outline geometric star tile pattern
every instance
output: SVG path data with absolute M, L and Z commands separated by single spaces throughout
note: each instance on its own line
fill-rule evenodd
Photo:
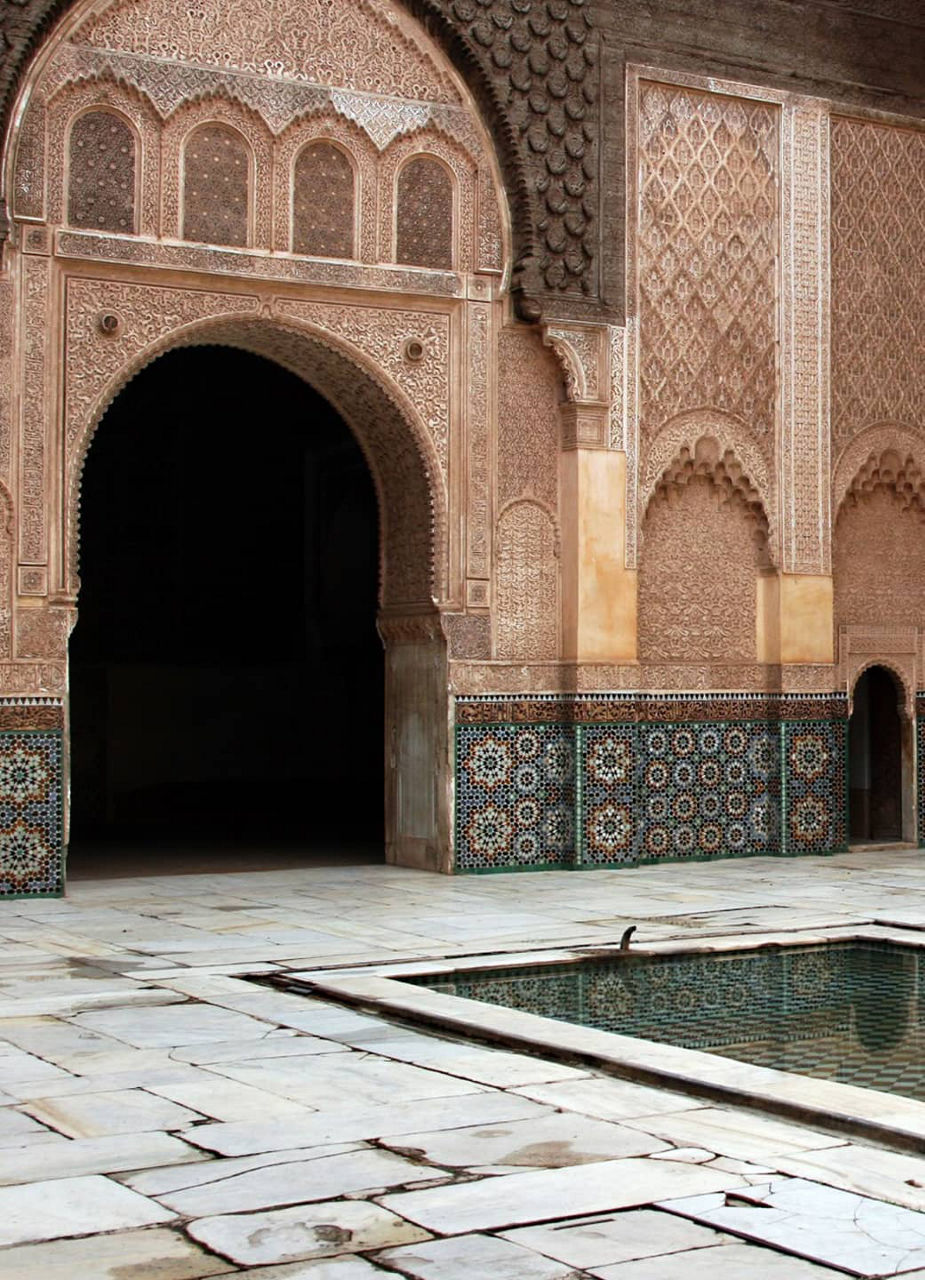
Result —
M 0 896 L 57 896 L 63 892 L 63 748 L 61 731 L 56 730 L 0 731 Z

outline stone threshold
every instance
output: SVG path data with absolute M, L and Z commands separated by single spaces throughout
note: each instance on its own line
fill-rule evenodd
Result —
M 596 946 L 565 949 L 484 954 L 439 961 L 412 961 L 336 971 L 321 969 L 265 976 L 260 982 L 293 992 L 320 997 L 419 1027 L 574 1065 L 585 1066 L 628 1081 L 781 1118 L 901 1151 L 921 1152 L 925 1141 L 925 1101 L 741 1062 L 704 1052 L 617 1034 L 411 985 L 404 978 L 448 975 L 466 970 L 580 963 L 592 958 L 619 958 L 620 949 Z M 863 922 L 801 931 L 671 938 L 632 948 L 632 955 L 719 952 L 816 945 L 828 942 L 888 942 L 925 950 L 923 930 Z

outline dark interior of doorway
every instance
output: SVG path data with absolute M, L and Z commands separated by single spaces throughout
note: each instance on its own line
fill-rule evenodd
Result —
M 863 672 L 855 687 L 852 714 L 849 725 L 850 757 L 850 836 L 857 843 L 901 841 L 902 837 L 902 726 L 898 703 L 899 693 L 893 677 L 884 667 L 874 666 Z
M 72 823 L 68 871 L 73 877 L 303 865 L 307 861 L 379 860 L 383 850 L 383 652 L 375 627 L 378 568 L 377 510 L 374 488 L 362 451 L 334 409 L 299 378 L 262 357 L 218 346 L 171 351 L 144 370 L 120 393 L 101 423 L 88 456 L 81 497 L 79 616 L 71 641 Z

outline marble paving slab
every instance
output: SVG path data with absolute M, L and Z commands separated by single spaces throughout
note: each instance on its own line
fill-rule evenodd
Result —
M 850 1144 L 833 1150 L 804 1153 L 779 1159 L 775 1163 L 779 1172 L 809 1179 L 862 1195 L 884 1200 L 919 1211 L 925 1211 L 925 1158 L 871 1147 Z
M 665 1149 L 664 1143 L 626 1127 L 571 1113 L 553 1113 L 549 1115 L 500 1125 L 476 1126 L 383 1139 L 383 1144 L 395 1150 L 418 1155 L 434 1164 L 455 1168 L 478 1168 L 483 1171 L 493 1166 L 536 1168 L 559 1168 L 629 1156 L 642 1156 Z
M 217 1159 L 208 1157 L 204 1152 L 197 1152 L 198 1159 L 196 1163 L 182 1167 L 170 1166 L 147 1168 L 137 1172 L 119 1175 L 118 1181 L 147 1196 L 158 1196 L 197 1187 L 212 1182 L 272 1165 L 323 1158 L 353 1151 L 368 1149 L 362 1144 L 342 1144 L 292 1151 L 267 1153 L 246 1157 Z
M 665 1213 L 649 1209 L 640 1209 L 556 1222 L 504 1232 L 504 1238 L 576 1268 L 585 1269 L 712 1247 L 731 1238 L 716 1231 Z M 664 1269 L 674 1264 L 662 1262 Z
M 588 1274 L 599 1280 L 839 1280 L 839 1273 L 797 1258 L 765 1249 L 734 1243 L 689 1252 L 672 1254 L 670 1258 L 656 1257 L 599 1268 L 591 1268 Z
M 0 1187 L 36 1181 L 141 1169 L 156 1166 L 203 1162 L 203 1153 L 180 1140 L 162 1132 L 120 1134 L 96 1138 L 62 1139 L 59 1143 L 16 1149 L 0 1149 Z
M 188 1189 L 159 1194 L 156 1199 L 183 1216 L 200 1217 L 309 1203 L 341 1196 L 430 1182 L 443 1176 L 441 1171 L 410 1162 L 390 1153 L 368 1148 L 354 1152 L 305 1160 L 292 1160 L 222 1177 L 218 1172 L 213 1180 Z
M 24 1105 L 23 1110 L 37 1119 L 73 1138 L 86 1138 L 122 1134 L 181 1129 L 202 1118 L 198 1113 L 140 1089 L 128 1089 L 108 1092 L 84 1093 L 55 1098 L 42 1098 Z
M 0 1251 L 0 1280 L 23 1280 L 27 1276 L 37 1280 L 145 1280 L 202 1280 L 206 1277 L 227 1276 L 232 1272 L 232 1263 L 206 1253 L 177 1231 L 156 1227 L 142 1231 L 122 1231 L 112 1234 L 13 1247 Z
M 89 1225 L 98 1233 L 159 1224 L 172 1220 L 173 1214 L 156 1203 L 102 1176 L 84 1176 L 51 1181 L 42 1181 L 20 1186 L 0 1188 L 0 1246 L 52 1240 L 86 1233 Z
M 455 1096 L 379 1105 L 346 1107 L 310 1116 L 305 1120 L 252 1121 L 198 1126 L 180 1134 L 190 1143 L 221 1155 L 236 1156 L 324 1144 L 368 1140 L 416 1132 L 423 1125 L 429 1130 L 463 1127 L 472 1123 L 493 1124 L 551 1114 L 549 1109 L 521 1097 L 497 1092 L 480 1092 L 466 1096 L 465 1105 Z
M 208 1078 L 186 1082 L 149 1086 L 149 1092 L 218 1121 L 229 1122 L 248 1119 L 258 1114 L 266 1118 L 281 1117 L 304 1118 L 312 1114 L 312 1109 L 306 1105 L 281 1096 L 270 1094 L 239 1082 L 212 1075 Z
M 267 1060 L 242 1066 L 218 1064 L 212 1069 L 218 1074 L 265 1091 L 294 1100 L 321 1111 L 354 1104 L 358 1097 L 371 1105 L 378 1103 L 386 1104 L 397 1098 L 407 1101 L 467 1094 L 483 1091 L 485 1086 L 450 1075 L 353 1051 L 345 1054 Z
M 241 1280 L 385 1280 L 384 1272 L 359 1256 L 343 1256 L 305 1261 L 277 1266 L 237 1271 L 233 1274 Z
M 416 1242 L 429 1237 L 427 1232 L 376 1204 L 358 1200 L 342 1200 L 255 1213 L 245 1213 L 204 1218 L 190 1223 L 187 1229 L 191 1237 L 223 1256 L 243 1265 L 257 1265 L 288 1262 L 347 1253 L 374 1250 Z
M 506 1240 L 484 1235 L 474 1234 L 444 1239 L 432 1240 L 383 1251 L 376 1257 L 414 1280 L 570 1280 L 575 1275 L 571 1268 Z
M 809 1150 L 844 1146 L 847 1139 L 768 1117 L 743 1111 L 723 1108 L 704 1108 L 700 1110 L 664 1116 L 627 1119 L 627 1125 L 679 1145 L 704 1147 L 718 1155 L 739 1159 L 766 1161 L 776 1156 L 793 1154 Z
M 268 1030 L 267 1024 L 247 1015 L 198 1003 L 186 1002 L 163 1007 L 110 1009 L 80 1014 L 72 1020 L 77 1025 L 90 1028 L 137 1048 L 171 1048 L 175 1046 L 260 1036 Z
M 682 1094 L 669 1092 L 617 1079 L 593 1076 L 585 1079 L 562 1084 L 540 1084 L 517 1088 L 512 1091 L 541 1103 L 583 1113 L 600 1119 L 618 1121 L 645 1116 L 702 1109 L 703 1101 Z
M 518 1085 L 580 1079 L 588 1076 L 588 1072 L 540 1058 L 506 1051 L 456 1043 L 429 1036 L 405 1032 L 398 1034 L 390 1028 L 389 1033 L 350 1039 L 354 1048 L 373 1052 L 389 1059 L 442 1071 L 452 1075 L 502 1088 L 512 1088 Z
M 663 1201 L 660 1207 L 758 1243 L 777 1247 L 814 1262 L 837 1268 L 859 1277 L 887 1277 L 925 1268 L 925 1214 L 798 1178 L 782 1178 L 754 1186 L 739 1195 L 710 1194 Z
M 737 1176 L 686 1164 L 630 1158 L 562 1169 L 533 1171 L 384 1197 L 382 1204 L 433 1232 L 454 1235 L 610 1211 L 621 1207 L 635 1207 L 667 1198 L 662 1188 L 689 1188 L 692 1196 L 708 1194 L 707 1188 L 715 1192 L 742 1185 L 743 1180 Z

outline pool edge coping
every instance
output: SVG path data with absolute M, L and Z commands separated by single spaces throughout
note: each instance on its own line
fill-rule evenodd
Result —
M 345 971 L 308 970 L 284 975 L 286 989 L 328 997 L 375 1014 L 400 1018 L 431 1030 L 600 1071 L 617 1079 L 757 1112 L 920 1155 L 925 1147 L 925 1101 L 742 1062 L 710 1053 L 604 1031 L 413 985 L 402 979 L 427 976 L 448 977 L 453 971 L 523 967 L 526 957 L 531 967 L 580 962 L 618 952 L 618 947 L 591 946 L 475 956 L 453 959 L 375 964 Z M 888 942 L 925 950 L 925 930 L 868 923 L 750 935 L 715 935 L 666 939 L 632 949 L 635 955 L 770 949 L 835 942 Z

